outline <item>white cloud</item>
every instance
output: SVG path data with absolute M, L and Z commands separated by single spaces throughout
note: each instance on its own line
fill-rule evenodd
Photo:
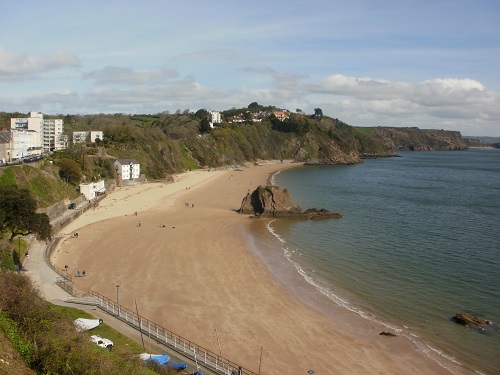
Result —
M 139 85 L 153 83 L 157 84 L 162 82 L 169 78 L 173 78 L 178 76 L 178 72 L 173 69 L 164 68 L 152 70 L 134 70 L 129 68 L 112 66 L 107 66 L 102 69 L 92 71 L 83 75 L 84 79 L 88 79 L 95 80 L 97 84 L 120 84 Z
M 19 81 L 31 79 L 42 73 L 44 73 L 58 69 L 68 67 L 80 67 L 80 60 L 75 56 L 67 52 L 61 51 L 55 51 L 52 55 L 44 56 L 30 56 L 23 54 L 9 52 L 0 47 L 0 81 Z
M 351 97 L 358 101 L 358 106 L 381 115 L 398 117 L 400 116 L 425 115 L 438 118 L 477 118 L 492 119 L 498 116 L 498 110 L 500 102 L 498 93 L 488 89 L 480 82 L 470 79 L 441 78 L 424 81 L 420 83 L 400 82 L 364 77 L 351 77 L 338 74 L 328 77 L 316 84 L 304 86 L 311 93 L 326 95 L 334 97 Z

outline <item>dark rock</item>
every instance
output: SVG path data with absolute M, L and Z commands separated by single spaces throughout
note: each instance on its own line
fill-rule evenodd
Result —
M 261 185 L 251 193 L 248 193 L 243 199 L 239 213 L 261 217 L 282 218 L 322 219 L 329 218 L 341 218 L 342 215 L 323 209 L 314 208 L 303 211 L 300 206 L 292 201 L 287 189 L 272 185 L 264 186 Z
M 393 333 L 386 331 L 382 331 L 379 335 L 391 337 L 396 337 L 397 335 Z
M 342 215 L 338 213 L 332 212 L 322 208 L 322 209 L 315 208 L 311 208 L 306 210 L 302 213 L 302 215 L 307 216 L 308 219 L 312 219 L 316 220 L 326 218 L 342 218 Z
M 459 313 L 452 317 L 452 320 L 459 324 L 465 325 L 478 328 L 482 328 L 485 325 L 491 325 L 492 323 L 491 321 L 479 318 L 471 314 L 465 313 Z

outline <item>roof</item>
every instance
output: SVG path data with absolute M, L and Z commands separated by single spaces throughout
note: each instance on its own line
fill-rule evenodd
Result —
M 0 131 L 0 143 L 9 143 L 11 140 L 11 132 L 9 131 Z
M 114 162 L 118 162 L 121 165 L 128 165 L 132 163 L 133 164 L 141 164 L 135 159 L 118 159 Z

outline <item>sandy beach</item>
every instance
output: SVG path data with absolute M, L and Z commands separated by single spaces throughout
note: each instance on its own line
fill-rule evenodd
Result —
M 318 374 L 443 374 L 450 373 L 427 357 L 405 338 L 379 336 L 384 327 L 374 327 L 372 323 L 336 306 L 311 289 L 304 291 L 321 300 L 322 310 L 293 297 L 288 288 L 273 277 L 265 263 L 249 249 L 248 238 L 250 231 L 264 231 L 265 222 L 236 213 L 245 194 L 266 182 L 271 173 L 294 165 L 277 163 L 223 171 L 195 171 L 175 176 L 175 182 L 170 184 L 156 183 L 120 188 L 103 200 L 97 208 L 88 211 L 64 229 L 65 240 L 53 255 L 53 262 L 62 269 L 67 264 L 72 274 L 85 270 L 86 277 L 74 278 L 74 287 L 82 293 L 92 289 L 111 299 L 117 298 L 115 285 L 119 284 L 120 304 L 132 310 L 136 301 L 141 315 L 200 345 L 224 356 L 257 373 L 262 353 L 261 374 L 305 374 L 312 369 Z M 76 230 L 79 238 L 70 237 Z

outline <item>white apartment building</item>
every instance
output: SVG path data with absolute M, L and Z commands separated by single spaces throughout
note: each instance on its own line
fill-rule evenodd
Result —
M 209 113 L 209 121 L 211 124 L 220 123 L 221 123 L 221 113 L 217 111 L 214 111 L 210 110 Z
M 74 132 L 73 133 L 73 144 L 76 144 L 89 142 L 93 143 L 97 141 L 97 140 L 101 140 L 101 142 L 104 138 L 103 133 L 102 131 L 76 131 Z
M 121 180 L 131 180 L 140 178 L 140 165 L 138 161 L 134 159 L 117 159 L 114 163 L 115 169 L 118 175 L 120 176 Z
M 102 141 L 104 140 L 104 136 L 102 131 L 90 131 L 90 140 L 93 144 L 94 143 L 98 140 Z
M 63 119 L 44 119 L 42 113 L 38 112 L 30 112 L 29 117 L 27 118 L 11 118 L 11 130 L 21 130 L 30 131 L 31 136 L 40 138 L 40 150 L 33 150 L 33 154 L 38 154 L 42 152 L 55 151 L 65 149 L 67 146 L 67 140 L 65 135 L 63 134 L 64 130 Z M 32 141 L 31 144 L 37 144 L 37 141 Z
M 38 133 L 32 130 L 22 129 L 11 129 L 12 141 L 12 160 L 24 158 L 33 155 L 40 155 L 41 151 L 40 141 L 41 141 Z

